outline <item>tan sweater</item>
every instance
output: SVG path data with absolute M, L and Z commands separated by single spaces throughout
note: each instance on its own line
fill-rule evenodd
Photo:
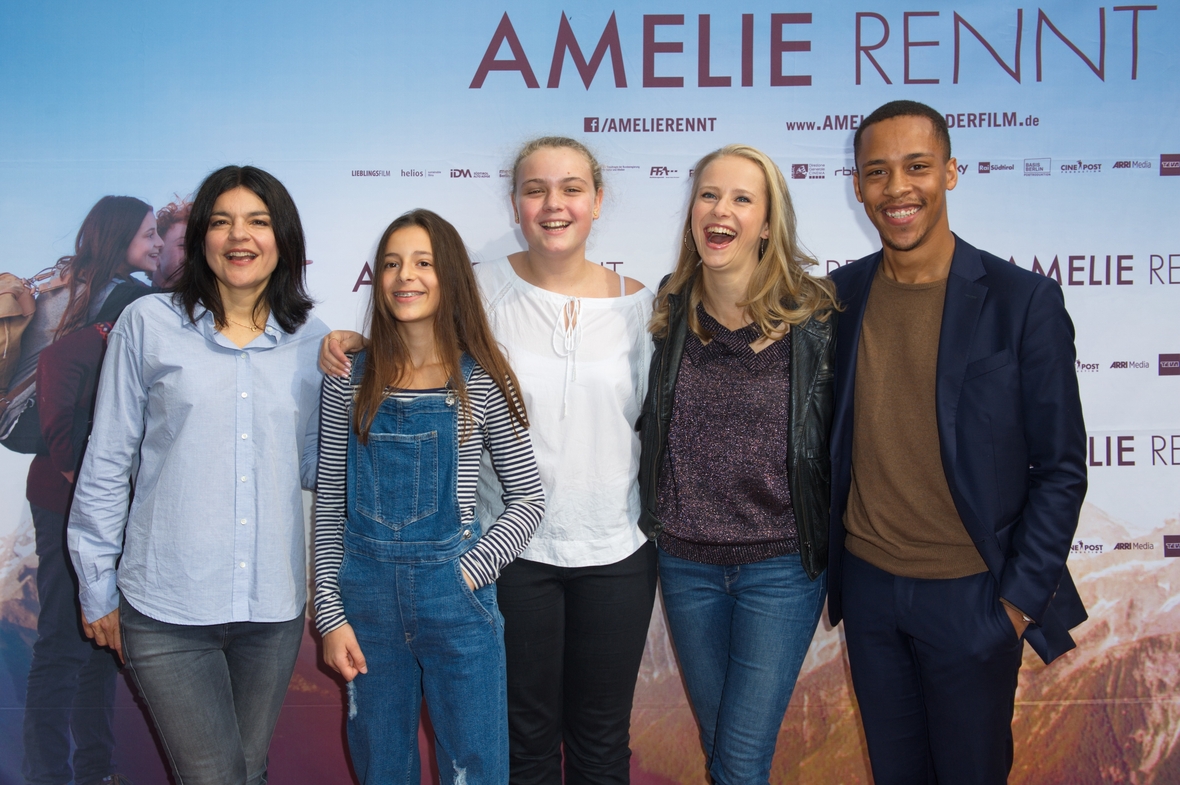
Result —
M 936 368 L 946 280 L 923 284 L 902 284 L 887 278 L 879 268 L 868 299 L 859 342 L 855 381 L 851 487 L 845 519 L 847 549 L 858 557 L 894 575 L 918 578 L 957 578 L 987 570 L 962 523 L 952 499 L 941 462 L 935 404 Z

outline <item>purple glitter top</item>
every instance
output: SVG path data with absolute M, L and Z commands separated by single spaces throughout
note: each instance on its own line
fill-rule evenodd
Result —
M 730 332 L 697 305 L 699 322 L 714 338 L 705 345 L 690 330 L 680 364 L 664 462 L 657 487 L 657 513 L 665 526 L 658 542 L 671 555 L 703 563 L 727 565 L 750 563 L 799 551 L 798 534 L 791 501 L 787 469 L 789 426 L 790 340 L 782 339 L 756 353 L 748 346 L 761 336 L 755 324 Z

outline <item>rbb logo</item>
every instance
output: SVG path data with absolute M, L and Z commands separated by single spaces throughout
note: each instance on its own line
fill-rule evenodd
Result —
M 470 169 L 456 169 L 452 168 L 450 171 L 450 178 L 471 178 L 472 174 Z
M 1165 557 L 1180 557 L 1180 536 L 1172 535 L 1166 535 L 1163 537 L 1164 551 Z

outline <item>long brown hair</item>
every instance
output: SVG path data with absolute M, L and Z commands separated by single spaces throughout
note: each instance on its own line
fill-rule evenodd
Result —
M 57 263 L 68 279 L 69 300 L 55 334 L 55 339 L 65 335 L 87 323 L 92 299 L 111 281 L 120 267 L 126 263 L 128 249 L 147 215 L 152 212 L 151 206 L 139 199 L 127 196 L 104 196 L 93 206 L 84 220 L 76 236 L 74 255 L 60 258 Z
M 389 273 L 383 264 L 385 250 L 391 236 L 401 229 L 413 226 L 421 227 L 429 235 L 441 299 L 434 318 L 434 337 L 438 353 L 459 401 L 463 415 L 462 440 L 470 436 L 472 421 L 469 398 L 460 365 L 461 353 L 467 353 L 489 375 L 508 403 L 514 427 L 529 428 L 528 420 L 518 381 L 492 334 L 472 269 L 470 258 L 458 232 L 449 222 L 430 210 L 416 209 L 401 215 L 386 228 L 377 247 L 368 317 L 370 335 L 363 375 L 356 396 L 353 429 L 362 443 L 367 443 L 369 430 L 386 393 L 386 386 L 398 387 L 410 374 L 411 364 L 408 349 L 396 328 L 396 321 L 385 293 L 383 277 Z
M 696 165 L 684 225 L 684 241 L 681 245 L 677 264 L 668 282 L 658 293 L 649 329 L 657 337 L 667 336 L 670 306 L 668 294 L 687 293 L 686 313 L 689 328 L 704 341 L 711 338 L 696 319 L 696 307 L 702 296 L 700 256 L 692 239 L 692 208 L 705 169 L 714 161 L 725 156 L 741 157 L 756 164 L 763 173 L 767 192 L 769 236 L 763 253 L 750 279 L 746 299 L 740 303 L 765 337 L 782 333 L 783 325 L 801 324 L 814 317 L 826 320 L 827 312 L 838 309 L 833 285 L 829 279 L 813 277 L 804 268 L 817 264 L 815 260 L 804 254 L 797 243 L 795 215 L 785 179 L 777 165 L 764 153 L 752 147 L 734 144 L 705 155 Z

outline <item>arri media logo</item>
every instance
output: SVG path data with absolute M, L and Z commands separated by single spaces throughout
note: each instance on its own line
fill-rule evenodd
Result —
M 1113 550 L 1154 550 L 1154 543 L 1150 542 L 1121 542 L 1114 545 Z
M 791 164 L 791 178 L 800 180 L 805 179 L 825 179 L 825 164 Z
M 1111 369 L 1149 369 L 1151 364 L 1147 361 L 1114 361 L 1110 366 Z
M 1164 557 L 1180 557 L 1180 536 L 1176 535 L 1164 535 L 1163 539 Z
M 1152 169 L 1150 160 L 1121 160 L 1114 163 L 1111 169 Z
M 1051 175 L 1051 158 L 1036 158 L 1034 159 L 1024 159 L 1024 176 L 1047 176 Z
M 1085 363 L 1078 359 L 1075 364 L 1077 373 L 1095 373 L 1099 371 L 1099 363 Z
M 1158 358 L 1158 375 L 1163 376 L 1180 376 L 1180 354 L 1160 354 Z
M 1180 176 L 1180 154 L 1161 154 L 1159 167 L 1161 176 Z

